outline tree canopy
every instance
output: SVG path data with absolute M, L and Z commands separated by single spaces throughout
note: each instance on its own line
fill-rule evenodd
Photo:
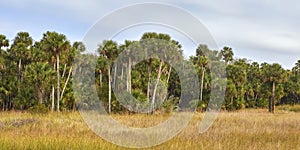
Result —
M 195 55 L 187 59 L 184 58 L 182 53 L 183 49 L 179 41 L 175 41 L 169 34 L 151 32 L 143 34 L 139 40 L 135 41 L 126 40 L 123 44 L 111 40 L 99 41 L 98 50 L 98 57 L 95 71 L 96 87 L 98 94 L 109 113 L 127 112 L 131 113 L 138 109 L 144 108 L 153 113 L 157 110 L 171 111 L 177 107 L 180 100 L 181 88 L 181 82 L 176 71 L 171 64 L 160 59 L 151 58 L 141 62 L 136 62 L 135 57 L 141 57 L 132 55 L 134 49 L 143 49 L 143 47 L 131 47 L 135 44 L 147 40 L 146 46 L 154 49 L 155 53 L 173 57 L 168 58 L 170 61 L 183 60 L 192 62 L 199 78 L 199 96 L 197 110 L 202 111 L 206 109 L 211 95 L 212 83 L 211 67 L 215 61 L 225 62 L 226 66 L 226 84 L 225 101 L 222 105 L 222 109 L 230 111 L 247 108 L 268 108 L 270 112 L 275 112 L 275 105 L 288 104 L 294 105 L 300 103 L 300 60 L 296 62 L 292 70 L 285 70 L 279 63 L 270 64 L 266 62 L 261 64 L 242 58 L 234 58 L 234 53 L 232 47 L 226 46 L 220 50 L 213 50 L 204 44 L 199 45 L 195 51 Z M 86 56 L 82 59 L 88 59 L 88 54 L 83 53 L 86 49 L 84 44 L 79 41 L 70 42 L 66 35 L 55 32 L 46 31 L 43 35 L 41 41 L 36 41 L 26 32 L 20 32 L 11 40 L 7 39 L 5 35 L 0 35 L 0 106 L 2 111 L 17 110 L 26 110 L 41 104 L 50 110 L 64 111 L 76 110 L 76 106 L 72 84 L 72 64 L 76 55 L 80 54 Z M 116 99 L 113 89 L 122 87 L 128 91 L 121 97 L 125 100 L 130 101 L 129 94 L 141 102 L 137 105 L 131 105 L 130 110 L 120 104 Z M 119 54 L 126 51 L 126 57 L 121 65 L 113 65 Z M 158 39 L 174 44 L 173 48 L 167 45 L 159 45 L 158 41 L 148 39 Z M 169 49 L 176 49 L 181 56 L 171 55 Z M 85 107 L 91 107 L 88 102 Z

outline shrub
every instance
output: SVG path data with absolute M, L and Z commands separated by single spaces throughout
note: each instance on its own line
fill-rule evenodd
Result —
M 295 106 L 289 105 L 280 105 L 282 106 L 278 106 L 277 109 L 280 110 L 285 111 L 300 112 L 300 105 L 293 105 Z
M 290 110 L 291 111 L 296 112 L 300 112 L 300 105 L 295 105 L 291 107 Z
M 37 104 L 39 105 L 35 105 L 29 108 L 29 112 L 31 113 L 44 114 L 48 113 L 49 111 L 49 109 L 43 104 Z
M 162 103 L 164 113 L 168 113 L 167 114 L 171 113 L 174 109 L 175 108 L 177 107 L 175 105 L 179 102 L 179 98 L 171 96 L 168 100 L 164 101 L 163 104 Z

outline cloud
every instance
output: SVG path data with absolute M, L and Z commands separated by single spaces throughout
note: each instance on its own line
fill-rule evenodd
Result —
M 207 1 L 209 0 L 164 0 L 163 3 L 169 3 L 187 10 L 199 19 L 209 30 L 216 40 L 220 47 L 227 45 L 235 48 L 235 53 L 239 56 L 248 56 L 254 58 L 258 58 L 253 54 L 249 54 L 249 51 L 264 52 L 259 60 L 271 60 L 274 53 L 278 55 L 283 54 L 290 54 L 294 59 L 282 60 L 281 64 L 289 64 L 293 61 L 295 62 L 300 51 L 300 31 L 298 28 L 300 25 L 300 1 L 294 0 L 285 1 L 275 0 L 247 0 L 243 1 L 237 0 L 231 0 L 227 1 L 215 0 Z M 0 32 L 7 34 L 12 34 L 19 30 L 26 29 L 32 33 L 41 35 L 42 30 L 53 30 L 67 34 L 72 39 L 80 39 L 80 35 L 82 35 L 99 19 L 113 11 L 122 7 L 135 3 L 142 3 L 137 0 L 118 1 L 102 0 L 88 0 L 84 1 L 64 0 L 28 0 L 26 1 L 12 0 L 1 1 L 1 5 L 4 9 L 0 10 L 2 19 Z M 151 1 L 160 3 L 160 0 L 153 0 Z M 126 16 L 125 18 L 119 21 L 126 21 Z M 184 23 L 184 20 L 177 21 Z M 135 37 L 139 38 L 140 34 Z M 131 14 L 137 16 L 139 14 Z

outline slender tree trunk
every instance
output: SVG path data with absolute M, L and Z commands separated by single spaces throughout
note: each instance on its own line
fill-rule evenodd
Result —
M 63 90 L 62 90 L 60 98 L 62 99 L 64 92 L 69 81 L 70 76 L 72 72 L 72 67 L 71 65 L 69 72 L 68 71 L 68 76 L 66 82 L 64 84 Z
M 124 72 L 123 66 L 122 65 L 121 72 L 121 80 L 123 80 L 123 76 Z
M 109 104 L 108 108 L 109 115 L 111 112 L 111 80 L 110 65 L 108 61 L 108 69 L 107 67 L 108 71 L 108 91 L 109 89 L 108 94 L 108 106 Z
M 54 105 L 55 92 L 54 86 L 52 84 L 52 92 L 51 97 L 52 101 L 51 110 L 54 111 L 54 107 L 55 103 Z
M 56 57 L 57 65 L 56 66 L 57 70 L 56 68 L 57 74 L 57 112 L 61 111 L 60 110 L 60 80 L 59 65 L 59 54 L 57 54 Z
M 150 86 L 151 82 L 151 69 L 152 71 L 151 66 L 151 61 L 148 66 L 148 77 L 147 90 L 147 98 L 149 103 L 150 101 L 150 88 L 151 84 Z
M 117 65 L 115 65 L 114 70 L 114 77 L 113 82 L 114 80 L 113 84 L 113 87 L 116 88 L 116 84 L 117 76 L 117 68 L 118 70 Z
M 131 92 L 131 59 L 129 56 L 128 61 L 128 65 L 127 80 L 127 90 L 130 94 Z
M 18 96 L 20 96 L 21 80 L 21 73 L 22 61 L 23 60 L 19 59 L 18 70 L 18 94 L 17 92 Z
M 200 93 L 200 100 L 202 103 L 203 97 L 203 93 L 204 79 L 205 73 L 205 69 L 202 65 L 202 71 L 201 80 Z
M 172 69 L 172 65 L 171 64 L 168 72 L 167 82 L 167 86 L 169 82 Z
M 52 106 L 51 104 L 51 110 L 54 111 L 55 109 L 55 87 L 53 83 L 52 85 L 52 91 L 51 95 L 52 103 L 51 101 Z M 56 64 L 54 61 L 53 66 L 54 70 L 56 70 Z
M 63 79 L 64 77 L 66 72 L 66 68 L 67 64 L 64 64 L 64 68 L 62 76 Z
M 99 82 L 101 88 L 102 86 L 102 70 L 100 68 L 99 73 Z
M 275 113 L 275 81 L 273 81 L 272 88 L 272 92 L 271 105 L 271 112 L 274 113 Z
M 163 66 L 163 62 L 164 61 L 160 60 L 160 63 L 158 72 L 157 79 L 153 92 L 151 104 L 151 114 L 155 113 L 154 112 L 154 108 L 156 93 L 157 89 L 161 74 L 162 64 Z

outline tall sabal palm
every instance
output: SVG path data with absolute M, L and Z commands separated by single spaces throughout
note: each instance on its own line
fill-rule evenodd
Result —
M 182 46 L 178 41 L 173 40 L 172 39 L 170 43 L 172 47 L 173 48 L 177 49 L 177 52 L 179 53 L 173 53 L 173 52 L 172 50 L 169 54 L 168 52 L 168 56 L 171 58 L 168 58 L 168 60 L 170 64 L 169 63 L 169 68 L 167 80 L 167 85 L 169 82 L 172 70 L 172 63 L 176 62 L 174 61 L 181 62 L 183 59 L 183 52 L 182 48 L 181 50 Z
M 208 55 L 205 53 L 208 53 L 210 51 L 207 46 L 208 45 L 199 45 L 197 49 L 196 50 L 197 61 L 196 65 L 199 66 L 201 66 L 201 77 L 200 94 L 200 101 L 204 100 L 203 99 L 203 95 L 204 81 L 205 74 L 206 68 L 208 64 L 208 59 L 206 55 Z
M 118 44 L 114 41 L 110 40 L 106 41 L 103 41 L 101 45 L 99 45 L 98 50 L 98 52 L 99 54 L 107 59 L 107 66 L 108 84 L 108 112 L 111 113 L 111 95 L 112 91 L 111 86 L 112 79 L 111 78 L 111 67 L 112 63 L 116 58 L 119 52 L 118 48 Z
M 13 43 L 8 51 L 8 52 L 10 56 L 11 60 L 16 60 L 18 63 L 18 95 L 20 92 L 21 80 L 23 79 L 22 77 L 23 71 L 26 66 L 26 65 L 30 63 L 31 53 L 31 48 L 33 43 L 33 39 L 30 36 L 28 32 L 19 32 L 13 40 Z
M 232 49 L 233 48 L 227 47 L 226 46 L 221 50 L 220 54 L 222 55 L 223 59 L 226 63 L 227 64 L 233 60 L 233 54 L 234 56 Z
M 130 49 L 135 48 L 132 46 L 135 46 L 135 41 L 125 40 L 124 44 L 120 46 L 120 51 L 124 51 L 126 52 L 126 56 L 121 58 L 125 59 L 121 61 L 127 61 L 127 66 L 125 68 L 127 69 L 126 72 L 127 73 L 126 78 L 127 76 L 126 81 L 126 91 L 130 93 L 131 93 L 131 79 L 132 63 L 133 56 L 132 54 L 132 50 Z M 121 78 L 123 76 L 122 74 Z M 125 63 L 124 65 L 126 65 Z
M 271 91 L 271 95 L 269 99 L 269 112 L 274 113 L 275 111 L 275 96 L 279 99 L 283 96 L 281 95 L 276 96 L 275 93 L 276 89 L 276 85 L 279 84 L 283 83 L 287 78 L 287 74 L 285 70 L 280 65 L 276 63 L 272 64 L 263 63 L 262 66 L 262 72 L 263 80 L 261 81 L 265 82 L 265 84 L 271 85 L 272 89 Z M 276 93 L 280 93 L 282 92 L 278 92 Z
M 172 55 L 169 50 L 170 48 L 172 49 L 176 47 L 177 45 L 177 48 L 180 48 L 180 44 L 177 42 L 171 39 L 171 37 L 167 34 L 160 33 L 158 34 L 154 32 L 147 32 L 142 35 L 141 40 L 142 41 L 145 43 L 146 43 L 146 49 L 152 49 L 150 50 L 154 53 L 152 54 L 147 54 L 150 56 L 154 56 L 154 57 L 159 55 L 159 56 L 163 57 L 168 60 L 170 60 L 173 58 L 168 58 L 172 56 Z M 154 112 L 154 107 L 159 81 L 161 77 L 162 73 L 162 67 L 164 63 L 164 60 L 160 59 L 159 62 L 159 69 L 158 67 L 156 82 L 153 89 L 153 92 L 151 100 L 151 106 L 150 111 L 152 115 Z M 150 100 L 149 97 L 151 73 L 152 68 L 151 65 L 153 60 L 151 59 L 149 59 L 148 66 L 148 77 L 149 77 L 148 81 L 148 85 L 147 94 L 148 100 Z M 170 74 L 171 70 L 171 68 L 169 72 Z
M 65 35 L 54 32 L 47 31 L 47 32 L 43 34 L 43 37 L 40 43 L 42 48 L 42 49 L 51 54 L 51 56 L 54 56 L 55 65 L 57 78 L 56 92 L 57 96 L 57 110 L 59 113 L 60 109 L 60 86 L 60 63 L 60 57 L 61 53 L 65 51 L 69 51 L 71 46 L 70 47 L 70 43 L 67 39 Z

